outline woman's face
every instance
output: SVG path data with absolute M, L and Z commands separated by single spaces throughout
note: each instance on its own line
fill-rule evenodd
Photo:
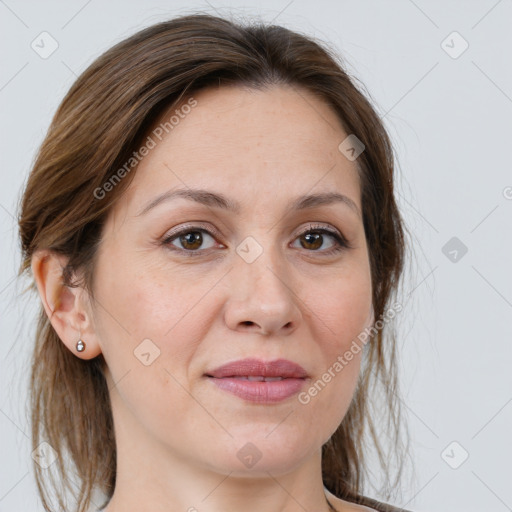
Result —
M 261 91 L 232 87 L 199 91 L 187 107 L 164 114 L 161 122 L 174 121 L 152 133 L 130 187 L 114 207 L 105 226 L 94 278 L 93 327 L 81 337 L 95 336 L 106 360 L 119 454 L 127 453 L 155 469 L 166 452 L 166 460 L 177 460 L 223 473 L 277 474 L 288 471 L 318 452 L 340 424 L 352 398 L 360 367 L 360 351 L 338 371 L 332 370 L 373 318 L 370 268 L 361 211 L 360 190 L 356 166 L 337 148 L 347 136 L 332 110 L 309 92 L 281 86 Z M 247 358 L 268 362 L 284 359 L 302 366 L 308 378 L 265 383 L 209 376 L 220 366 Z M 302 197 L 335 193 L 345 196 L 354 202 L 306 200 Z M 323 384 L 316 393 L 307 391 L 324 375 Z M 337 234 L 348 241 L 350 249 L 337 242 Z M 163 197 L 179 190 L 189 196 Z

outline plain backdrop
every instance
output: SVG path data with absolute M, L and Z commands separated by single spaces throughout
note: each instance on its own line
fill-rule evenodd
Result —
M 390 1 L 322 0 L 226 1 L 100 0 L 44 1 L 0 0 L 1 63 L 0 68 L 1 149 L 0 224 L 1 243 L 0 260 L 0 447 L 0 511 L 41 511 L 31 468 L 30 432 L 27 411 L 28 360 L 33 346 L 34 316 L 39 302 L 19 297 L 26 282 L 15 279 L 20 260 L 16 218 L 19 195 L 54 111 L 78 74 L 106 49 L 145 26 L 179 15 L 199 10 L 213 14 L 258 17 L 319 38 L 341 53 L 349 71 L 365 88 L 390 133 L 397 154 L 397 198 L 410 233 L 412 250 L 401 301 L 405 306 L 398 323 L 403 403 L 411 433 L 415 472 L 399 505 L 415 511 L 470 512 L 512 510 L 512 439 L 512 270 L 512 35 L 512 2 L 508 0 L 454 1 L 398 0 Z M 40 37 L 48 38 L 47 51 L 58 45 L 52 54 L 44 57 L 32 48 Z

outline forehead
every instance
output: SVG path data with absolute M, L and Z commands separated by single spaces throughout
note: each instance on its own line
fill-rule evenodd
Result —
M 275 86 L 260 90 L 234 86 L 202 90 L 163 113 L 148 134 L 152 147 L 140 161 L 134 179 L 119 205 L 133 211 L 154 195 L 173 188 L 199 187 L 223 192 L 229 196 L 236 193 L 240 202 L 254 198 L 258 193 L 269 201 L 279 201 L 285 197 L 336 190 L 350 197 L 360 207 L 358 170 L 356 163 L 348 160 L 337 148 L 347 136 L 337 115 L 326 103 L 305 89 L 288 86 Z

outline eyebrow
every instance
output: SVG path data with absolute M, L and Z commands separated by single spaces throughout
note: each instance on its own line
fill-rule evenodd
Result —
M 167 191 L 157 196 L 148 202 L 136 216 L 143 215 L 160 204 L 174 199 L 181 198 L 187 199 L 206 206 L 223 209 L 235 213 L 239 213 L 241 209 L 241 205 L 236 201 L 232 200 L 221 194 L 202 189 L 193 189 L 187 188 Z M 300 196 L 291 201 L 288 205 L 287 211 L 297 211 L 312 208 L 323 205 L 328 205 L 338 203 L 345 204 L 361 218 L 361 215 L 358 207 L 352 199 L 345 195 L 333 192 L 320 193 Z

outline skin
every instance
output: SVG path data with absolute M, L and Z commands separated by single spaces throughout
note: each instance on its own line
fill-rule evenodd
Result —
M 264 91 L 235 87 L 203 90 L 194 95 L 198 105 L 141 160 L 132 183 L 110 212 L 100 246 L 94 277 L 95 302 L 82 288 L 61 287 L 60 275 L 65 259 L 43 250 L 35 254 L 31 265 L 44 306 L 61 340 L 76 356 L 87 360 L 102 353 L 108 365 L 107 375 L 113 411 L 118 456 L 116 489 L 106 512 L 149 510 L 154 512 L 183 511 L 213 512 L 231 510 L 280 512 L 311 511 L 327 512 L 326 495 L 339 511 L 371 510 L 338 499 L 324 489 L 321 474 L 321 447 L 338 428 L 351 402 L 360 369 L 361 351 L 307 404 L 301 404 L 296 396 L 271 405 L 255 404 L 220 390 L 203 374 L 225 363 L 248 357 L 270 360 L 283 357 L 301 364 L 310 376 L 306 390 L 348 349 L 358 334 L 373 323 L 371 276 L 361 212 L 360 189 L 356 163 L 348 160 L 337 148 L 347 136 L 333 110 L 306 90 L 275 86 Z M 136 214 L 159 193 L 176 188 L 204 188 L 240 202 L 239 214 L 180 198 L 161 203 L 143 215 Z M 286 203 L 300 195 L 334 191 L 346 195 L 357 205 L 357 212 L 340 202 L 295 212 L 285 212 Z M 303 236 L 312 222 L 341 232 L 353 247 L 330 255 L 326 254 L 337 242 L 326 233 L 317 245 Z M 172 228 L 193 226 L 216 231 L 213 236 L 202 231 L 202 245 L 178 238 L 165 245 L 162 241 Z M 264 252 L 250 264 L 236 253 L 236 248 L 247 236 L 253 236 Z M 143 339 L 151 339 L 161 353 L 148 367 L 133 354 Z M 251 469 L 242 464 L 236 453 L 250 441 L 261 453 L 261 458 Z M 82 354 L 75 350 L 79 330 L 87 348 Z M 186 251 L 199 253 L 187 258 Z

